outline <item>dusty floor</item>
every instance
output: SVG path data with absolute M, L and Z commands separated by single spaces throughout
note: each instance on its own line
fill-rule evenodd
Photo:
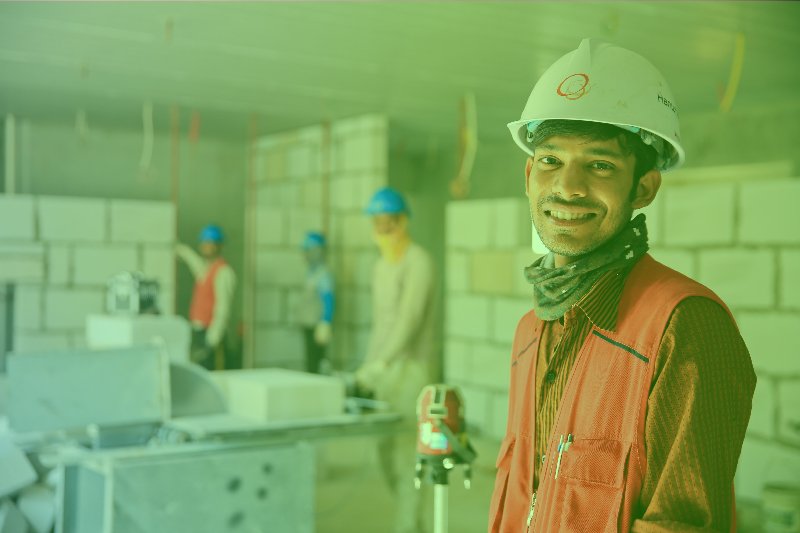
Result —
M 379 470 L 374 439 L 359 437 L 330 441 L 319 447 L 317 458 L 319 469 L 316 495 L 317 521 L 316 533 L 392 533 L 394 506 L 392 495 Z M 485 533 L 488 517 L 488 508 L 494 480 L 494 459 L 497 451 L 498 443 L 475 440 L 473 444 L 479 452 L 479 458 L 473 470 L 471 490 L 467 490 L 463 487 L 461 470 L 457 470 L 451 477 L 451 483 L 449 491 L 449 531 L 461 533 Z M 428 519 L 426 533 L 432 533 L 433 490 L 428 490 L 426 503 Z M 408 474 L 409 483 L 413 482 L 413 469 Z

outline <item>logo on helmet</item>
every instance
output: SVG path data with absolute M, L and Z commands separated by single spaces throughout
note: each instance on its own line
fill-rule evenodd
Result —
M 576 73 L 567 77 L 561 82 L 557 88 L 557 94 L 571 100 L 576 100 L 584 96 L 587 92 L 589 80 L 589 75 L 582 73 Z

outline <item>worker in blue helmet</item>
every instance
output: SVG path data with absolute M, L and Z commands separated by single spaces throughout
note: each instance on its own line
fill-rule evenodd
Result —
M 195 284 L 189 314 L 193 330 L 192 341 L 192 360 L 209 369 L 222 369 L 231 365 L 225 362 L 225 340 L 236 284 L 236 277 L 234 271 L 222 256 L 222 247 L 225 239 L 222 229 L 217 225 L 211 224 L 202 228 L 198 241 L 198 252 L 183 244 L 176 245 L 176 253 L 187 265 L 195 280 Z
M 373 238 L 381 254 L 374 266 L 372 282 L 372 322 L 366 357 L 356 373 L 356 379 L 361 389 L 373 390 L 376 399 L 388 403 L 393 410 L 403 415 L 404 428 L 395 435 L 381 439 L 378 450 L 384 475 L 395 494 L 394 531 L 401 532 L 424 530 L 422 504 L 425 499 L 407 480 L 407 474 L 413 471 L 416 460 L 416 421 L 415 409 L 417 397 L 425 385 L 435 380 L 437 363 L 434 271 L 432 258 L 424 249 L 412 241 L 408 228 L 410 210 L 407 201 L 399 191 L 388 187 L 376 191 L 364 210 L 371 219 Z
M 306 371 L 313 373 L 320 373 L 320 368 L 325 359 L 325 353 L 332 337 L 332 327 L 334 312 L 334 281 L 331 272 L 326 263 L 326 239 L 322 233 L 314 231 L 308 231 L 305 236 L 302 245 L 303 252 L 308 266 L 303 292 L 299 300 L 297 314 L 303 332 L 306 358 Z

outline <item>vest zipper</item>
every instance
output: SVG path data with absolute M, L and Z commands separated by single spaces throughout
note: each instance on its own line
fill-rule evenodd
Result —
M 530 527 L 534 516 L 535 510 L 536 501 L 537 493 L 533 491 L 530 509 L 527 519 L 526 528 L 527 526 L 527 531 L 530 531 Z

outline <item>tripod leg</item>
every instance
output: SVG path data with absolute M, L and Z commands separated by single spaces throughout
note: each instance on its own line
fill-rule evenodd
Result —
M 436 484 L 434 487 L 434 533 L 446 533 L 448 529 L 448 485 Z

